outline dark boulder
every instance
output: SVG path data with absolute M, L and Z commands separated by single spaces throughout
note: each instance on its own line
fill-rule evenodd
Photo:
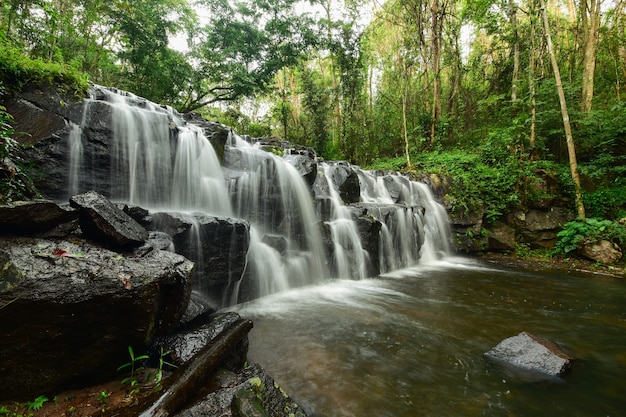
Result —
M 62 207 L 51 201 L 45 200 L 31 200 L 29 201 L 15 201 L 6 205 L 0 206 L 0 229 L 4 232 L 21 235 L 28 235 L 47 232 L 61 224 L 69 223 L 73 223 L 72 229 L 77 225 L 74 221 L 78 219 L 78 212 L 72 209 Z
M 491 250 L 508 252 L 506 251 L 514 251 L 516 247 L 516 232 L 514 228 L 502 222 L 498 221 L 488 228 L 489 232 L 487 236 L 489 248 Z
M 364 204 L 355 204 L 350 206 L 355 218 L 356 225 L 363 248 L 368 254 L 367 276 L 375 276 L 379 275 L 381 271 L 380 258 L 381 236 L 382 223 L 368 208 L 372 205 Z
M 236 373 L 223 369 L 216 372 L 213 383 L 221 388 L 203 397 L 195 404 L 189 408 L 177 414 L 176 417 L 230 416 L 306 417 L 307 413 L 293 400 L 283 390 L 258 364 L 253 364 L 243 369 L 242 373 Z M 252 398 L 253 393 L 256 399 Z
M 238 322 L 242 318 L 236 313 L 229 312 L 212 314 L 206 318 L 204 314 L 197 316 L 197 320 L 192 320 L 187 323 L 178 331 L 174 334 L 159 338 L 154 342 L 154 350 L 158 352 L 161 348 L 170 354 L 171 360 L 175 365 L 181 365 L 188 361 L 203 348 L 208 345 L 222 332 L 229 329 Z M 229 361 L 233 366 L 226 366 L 235 370 L 241 367 L 246 359 L 247 349 L 247 338 L 241 347 L 228 353 L 232 357 Z
M 56 391 L 73 385 L 97 383 L 118 376 L 115 368 L 128 361 L 127 347 L 132 346 L 138 352 L 146 349 L 147 343 L 154 337 L 171 331 L 184 313 L 191 289 L 189 280 L 194 265 L 181 256 L 170 252 L 142 248 L 134 253 L 119 253 L 98 247 L 77 238 L 70 240 L 50 240 L 27 238 L 0 239 L 0 262 L 4 267 L 0 272 L 0 310 L 3 318 L 0 324 L 0 382 L 2 398 L 31 399 L 42 393 Z
M 117 247 L 127 249 L 139 246 L 145 243 L 148 238 L 148 232 L 132 218 L 101 195 L 93 191 L 74 196 L 70 198 L 70 202 L 71 206 L 77 208 L 79 212 L 79 221 L 81 229 L 85 235 L 102 242 L 115 245 Z
M 564 375 L 570 368 L 573 358 L 565 352 L 556 344 L 545 339 L 526 332 L 523 332 L 515 336 L 506 339 L 499 343 L 496 347 L 485 353 L 485 356 L 493 361 L 534 373 L 554 377 Z
M 174 250 L 196 263 L 194 288 L 213 298 L 216 305 L 221 306 L 225 304 L 224 300 L 230 300 L 232 290 L 235 285 L 242 277 L 245 269 L 250 237 L 250 227 L 248 222 L 238 219 L 212 216 L 202 213 L 151 213 L 152 222 L 147 226 L 151 230 L 159 230 L 169 234 L 172 238 Z
M 309 152 L 291 153 L 284 156 L 283 159 L 295 167 L 298 172 L 304 180 L 307 185 L 311 186 L 314 184 L 317 177 L 318 169 L 317 159 L 313 151 Z

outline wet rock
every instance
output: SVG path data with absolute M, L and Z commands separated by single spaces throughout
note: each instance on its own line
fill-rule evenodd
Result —
M 207 121 L 199 113 L 188 113 L 183 115 L 184 119 L 189 122 L 200 127 L 209 141 L 212 145 L 217 155 L 219 162 L 223 161 L 225 146 L 232 132 L 232 128 L 228 126 L 219 123 Z
M 360 192 L 361 194 L 360 183 L 358 178 L 358 174 L 354 171 L 351 171 L 345 179 L 342 184 L 340 184 L 338 189 L 340 196 L 344 203 L 348 204 L 351 203 L 356 203 L 360 201 Z
M 298 403 L 291 399 L 283 389 L 257 364 L 251 364 L 238 374 L 225 370 L 218 371 L 213 382 L 219 389 L 207 395 L 192 406 L 176 415 L 176 417 L 232 416 L 260 416 L 283 417 L 306 417 L 307 413 L 302 409 Z M 254 400 L 249 396 L 253 392 L 259 401 Z M 246 412 L 261 413 L 259 414 L 243 414 Z
M 120 209 L 114 205 L 103 196 L 93 191 L 82 194 L 74 196 L 70 198 L 70 202 L 71 206 L 79 210 L 79 221 L 82 231 L 88 236 L 96 240 L 115 245 L 119 247 L 127 249 L 139 246 L 145 243 L 148 238 L 147 230 Z
M 593 243 L 585 244 L 580 251 L 582 255 L 594 261 L 607 265 L 617 262 L 621 259 L 623 255 L 616 244 L 605 240 L 601 240 Z
M 281 235 L 266 234 L 262 238 L 262 242 L 278 251 L 282 256 L 286 253 L 288 246 L 288 242 L 287 238 Z
M 31 200 L 29 201 L 15 201 L 6 205 L 0 205 L 0 228 L 2 231 L 20 235 L 28 235 L 46 232 L 56 227 L 60 224 L 70 223 L 78 219 L 78 212 L 58 205 L 52 201 L 44 200 Z M 75 223 L 71 229 L 76 227 Z
M 183 316 L 180 321 L 183 326 L 188 323 L 193 321 L 200 317 L 206 317 L 215 312 L 215 306 L 205 297 L 198 291 L 192 290 L 190 299 L 185 312 Z
M 515 250 L 516 244 L 516 233 L 514 228 L 498 220 L 494 225 L 489 227 L 488 241 L 489 249 L 497 251 L 511 251 Z
M 162 250 L 166 250 L 174 252 L 174 247 L 172 239 L 167 233 L 163 232 L 153 231 L 154 232 L 149 232 L 149 236 L 147 241 L 149 245 L 157 249 Z
M 212 216 L 204 213 L 150 213 L 151 221 L 147 229 L 162 231 L 171 236 L 175 252 L 181 254 L 196 263 L 194 283 L 194 288 L 213 298 L 214 306 L 220 307 L 226 304 L 223 300 L 230 300 L 234 286 L 242 278 L 245 268 L 250 236 L 250 227 L 247 221 L 238 219 Z
M 550 376 L 563 376 L 570 368 L 573 358 L 565 352 L 556 344 L 545 339 L 526 332 L 522 332 L 516 336 L 511 337 L 504 340 L 491 350 L 485 353 L 486 357 L 497 362 L 525 370 Z
M 361 242 L 364 249 L 368 254 L 367 276 L 375 276 L 379 275 L 381 271 L 380 258 L 381 234 L 382 224 L 376 217 L 365 208 L 365 204 L 351 206 L 351 208 L 356 215 L 356 224 Z
M 225 313 L 217 313 L 205 318 L 201 315 L 197 316 L 201 320 L 191 320 L 180 330 L 175 334 L 158 338 L 155 342 L 155 351 L 159 351 L 162 346 L 164 351 L 169 351 L 172 362 L 177 365 L 181 365 L 188 361 L 203 348 L 211 343 L 220 333 L 233 327 L 241 318 L 237 313 L 231 312 Z M 247 346 L 247 338 L 244 343 L 229 353 L 229 359 L 225 361 L 229 364 L 227 367 L 232 370 L 241 369 L 246 359 L 248 344 Z
M 127 347 L 132 345 L 136 352 L 145 351 L 148 342 L 152 337 L 165 334 L 173 329 L 183 314 L 191 291 L 189 279 L 194 265 L 181 256 L 170 252 L 152 250 L 140 255 L 133 253 L 122 254 L 98 247 L 77 238 L 66 240 L 15 238 L 0 240 L 0 264 L 4 266 L 0 273 L 0 309 L 2 316 L 0 323 L 0 382 L 2 398 L 31 399 L 44 392 L 58 391 L 77 384 L 88 385 L 117 377 L 116 367 L 128 361 Z
M 4 103 L 7 110 L 13 117 L 14 121 L 13 125 L 17 138 L 22 144 L 32 145 L 44 138 L 49 137 L 65 127 L 68 119 L 79 123 L 82 112 L 81 105 L 82 99 L 77 98 L 70 93 L 66 94 L 61 93 L 63 89 L 54 84 L 46 87 L 30 85 L 24 88 L 17 94 Z M 22 135 L 18 132 L 27 132 L 27 135 Z
M 314 152 L 312 150 L 309 152 L 302 152 L 298 153 L 296 152 L 285 155 L 283 159 L 295 167 L 298 172 L 310 187 L 314 184 L 317 177 L 318 169 L 317 160 Z

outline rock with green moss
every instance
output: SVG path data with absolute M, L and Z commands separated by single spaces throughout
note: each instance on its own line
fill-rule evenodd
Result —
M 243 369 L 239 374 L 223 369 L 215 373 L 211 384 L 217 388 L 194 405 L 176 415 L 178 417 L 231 416 L 236 417 L 306 417 L 307 414 L 298 403 L 293 400 L 289 396 L 259 364 L 253 364 Z

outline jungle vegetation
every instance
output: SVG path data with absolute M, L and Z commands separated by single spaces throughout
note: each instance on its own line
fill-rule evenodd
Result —
M 8 94 L 28 82 L 65 82 L 78 92 L 85 91 L 88 81 L 125 89 L 159 103 L 169 104 L 182 112 L 197 111 L 252 136 L 274 135 L 313 148 L 326 159 L 344 159 L 365 167 L 445 174 L 454 178 L 451 199 L 459 212 L 481 205 L 492 219 L 537 197 L 527 191 L 538 171 L 549 171 L 566 185 L 562 191 L 580 216 L 615 221 L 626 216 L 626 90 L 626 0 L 311 0 L 307 3 L 286 0 L 9 0 L 0 5 L 0 91 Z M 8 132 L 10 115 L 3 115 L 3 129 Z

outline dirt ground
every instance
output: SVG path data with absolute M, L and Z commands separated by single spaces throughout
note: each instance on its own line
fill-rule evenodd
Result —
M 131 387 L 128 383 L 122 383 L 123 375 L 119 380 L 111 381 L 100 385 L 66 391 L 58 394 L 44 402 L 39 409 L 36 405 L 36 400 L 23 403 L 0 403 L 0 416 L 5 417 L 94 417 L 98 416 L 115 417 L 137 417 L 145 408 L 149 397 L 157 398 L 162 387 L 150 382 L 139 383 Z M 153 375 L 155 370 L 143 370 L 136 375 L 139 381 L 148 379 L 147 375 Z

